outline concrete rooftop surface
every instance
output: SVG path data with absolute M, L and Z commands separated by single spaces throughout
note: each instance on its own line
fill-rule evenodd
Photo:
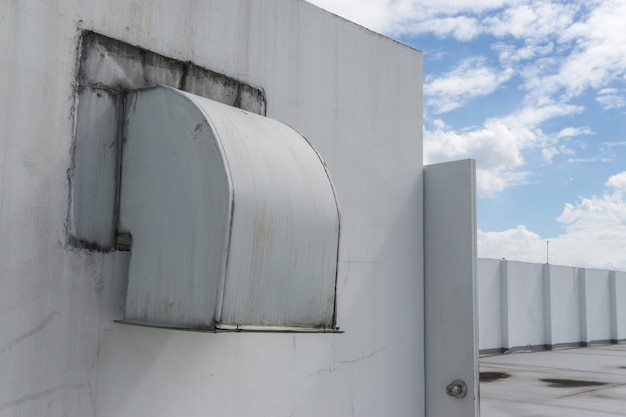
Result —
M 626 416 L 626 343 L 553 351 L 545 351 L 530 353 L 517 353 L 480 358 L 481 381 L 480 388 L 480 397 L 481 417 L 505 417 L 509 416 L 542 417 L 556 417 L 560 416 L 577 417 Z

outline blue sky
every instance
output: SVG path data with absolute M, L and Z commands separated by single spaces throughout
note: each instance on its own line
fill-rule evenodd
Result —
M 550 263 L 626 270 L 626 0 L 533 0 L 310 0 L 314 4 L 424 52 L 424 163 L 431 163 L 468 158 L 477 160 L 478 253 L 480 257 L 499 258 L 542 263 L 546 261 L 546 240 L 550 241 Z

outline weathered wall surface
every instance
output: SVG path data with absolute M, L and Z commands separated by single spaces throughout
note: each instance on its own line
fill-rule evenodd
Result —
M 543 277 L 543 265 L 508 261 L 505 269 L 506 273 L 505 277 L 506 281 L 508 308 L 508 324 L 506 332 L 509 346 L 539 345 L 544 343 L 545 334 L 544 329 Z
M 297 0 L 144 2 L 140 1 L 0 1 L 0 7 L 0 221 L 0 416 L 102 416 L 219 415 L 224 416 L 423 415 L 423 323 L 421 85 L 421 54 Z M 324 159 L 335 184 L 342 217 L 337 288 L 338 325 L 344 334 L 197 333 L 129 326 L 113 323 L 123 315 L 127 253 L 101 253 L 67 247 L 66 225 L 74 116 L 78 36 L 84 28 L 181 61 L 188 61 L 265 90 L 267 114 L 296 128 L 308 138 Z
M 480 350 L 484 353 L 496 353 L 508 350 L 533 350 L 616 342 L 625 340 L 626 312 L 626 273 L 622 272 L 488 259 L 478 259 L 479 339 Z
M 626 300 L 626 272 L 619 271 L 615 271 L 611 283 L 611 298 L 612 314 L 614 318 L 613 329 L 615 335 L 615 339 L 620 340 L 626 339 L 626 302 L 622 302 L 618 303 L 617 300 Z
M 556 345 L 578 341 L 583 341 L 581 330 L 581 317 L 582 305 L 580 301 L 579 290 L 580 285 L 578 277 L 578 271 L 576 268 L 560 266 L 550 265 L 547 266 L 544 289 L 547 292 L 544 294 L 546 317 L 546 344 Z
M 611 315 L 611 302 L 610 283 L 611 271 L 592 269 L 581 269 L 579 272 L 580 287 L 581 295 L 582 315 L 581 319 L 582 325 L 581 329 L 583 342 L 602 341 L 608 341 L 613 337 L 611 333 L 612 332 L 611 325 L 612 320 Z
M 477 266 L 477 283 L 479 343 L 480 349 L 502 346 L 503 338 L 503 331 L 502 327 L 504 321 L 502 315 L 507 310 L 502 308 L 501 304 L 504 297 L 502 296 L 503 286 L 501 275 L 501 264 L 499 260 L 485 259 L 478 259 Z

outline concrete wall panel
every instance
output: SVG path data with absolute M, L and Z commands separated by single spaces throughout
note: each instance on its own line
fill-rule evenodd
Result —
M 478 312 L 479 344 L 481 350 L 498 349 L 502 347 L 502 322 L 503 318 L 502 311 L 502 293 L 501 260 L 485 259 L 478 259 L 477 264 L 477 284 Z
M 585 307 L 583 325 L 583 342 L 591 343 L 595 341 L 608 341 L 612 339 L 611 324 L 612 320 L 611 315 L 610 271 L 593 269 L 580 270 L 580 277 L 584 282 L 584 292 L 583 294 Z
M 426 245 L 424 255 L 425 268 L 424 272 L 425 310 L 426 416 L 478 416 L 479 408 L 478 342 L 476 300 L 476 273 L 475 160 L 463 160 L 424 166 L 424 229 Z M 447 385 L 458 379 L 464 381 L 468 393 L 462 398 L 451 398 L 446 392 Z
M 39 416 L 236 415 L 240 416 L 311 415 L 423 415 L 423 336 L 422 122 L 422 56 L 418 52 L 297 0 L 138 2 L 60 0 L 54 3 L 37 0 L 29 2 L 4 2 L 0 14 L 0 87 L 6 100 L 0 100 L 0 276 L 3 288 L 0 292 L 0 416 Z M 337 287 L 337 323 L 345 334 L 212 334 L 134 327 L 114 323 L 123 313 L 125 254 L 67 248 L 68 169 L 71 165 L 74 128 L 77 44 L 82 30 L 91 30 L 183 62 L 188 61 L 265 90 L 268 115 L 298 129 L 318 149 L 335 183 L 342 218 Z
M 520 262 L 506 261 L 508 270 L 508 313 L 509 347 L 518 347 L 543 345 L 545 340 L 544 323 L 544 296 L 543 265 Z
M 614 332 L 612 338 L 615 340 L 619 340 L 623 341 L 626 337 L 626 272 L 615 271 L 613 278 L 614 283 L 613 290 L 613 297 L 615 314 L 614 325 Z
M 585 345 L 589 343 L 607 343 L 624 340 L 626 333 L 626 272 L 590 269 L 544 264 L 533 264 L 503 260 L 478 259 L 479 345 L 481 353 L 485 354 L 512 349 L 550 349 Z M 499 328 L 501 339 L 496 340 Z
M 569 344 L 575 344 L 581 341 L 580 316 L 581 318 L 579 283 L 577 277 L 576 268 L 550 265 L 549 270 L 545 278 L 549 283 L 548 306 L 550 327 L 546 329 L 546 344 L 550 345 Z

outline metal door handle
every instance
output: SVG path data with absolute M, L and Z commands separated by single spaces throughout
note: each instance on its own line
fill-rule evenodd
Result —
M 448 384 L 446 388 L 446 394 L 451 397 L 455 398 L 460 399 L 465 397 L 467 392 L 467 387 L 464 381 L 457 379 Z

